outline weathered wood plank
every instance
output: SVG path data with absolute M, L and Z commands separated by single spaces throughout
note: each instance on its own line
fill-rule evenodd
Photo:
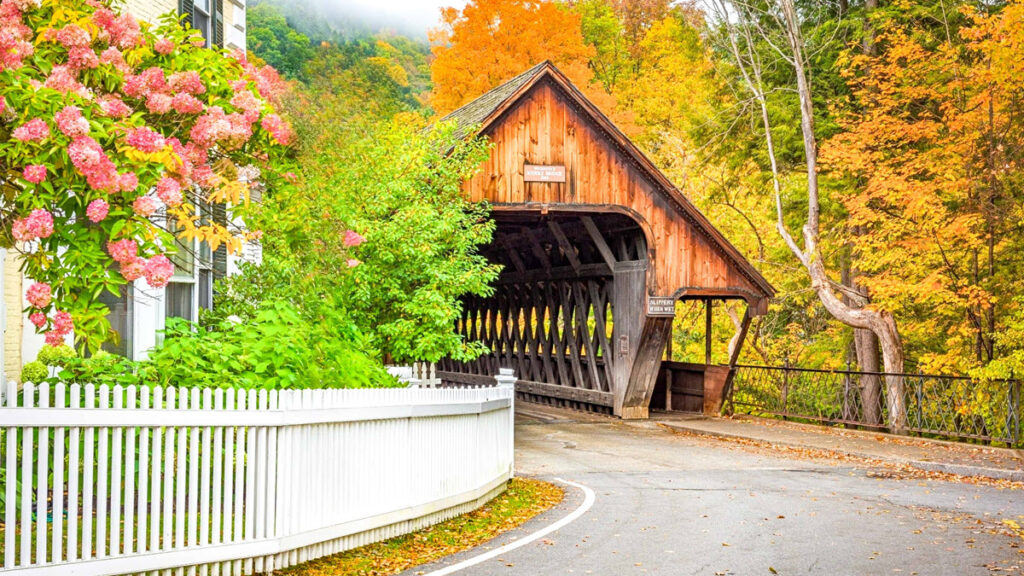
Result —
M 516 384 L 517 392 L 533 394 L 555 398 L 611 407 L 614 403 L 613 393 L 561 386 L 540 382 L 519 380 Z

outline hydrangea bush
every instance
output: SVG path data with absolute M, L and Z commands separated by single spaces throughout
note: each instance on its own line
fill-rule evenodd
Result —
M 202 204 L 227 206 L 230 222 L 250 216 L 249 194 L 254 188 L 286 185 L 285 163 L 292 134 L 288 125 L 275 112 L 274 104 L 286 86 L 272 68 L 253 65 L 240 53 L 231 55 L 205 48 L 199 33 L 183 28 L 172 14 L 153 26 L 116 12 L 107 0 L 0 0 L 0 213 L 5 244 L 24 254 L 23 269 L 30 280 L 26 295 L 30 320 L 54 347 L 73 332 L 79 346 L 95 350 L 110 334 L 106 307 L 97 300 L 105 290 L 116 294 L 121 285 L 139 281 L 158 289 L 167 284 L 175 269 L 166 254 L 175 249 L 171 229 L 180 237 L 236 251 L 259 234 L 215 222 L 197 208 Z

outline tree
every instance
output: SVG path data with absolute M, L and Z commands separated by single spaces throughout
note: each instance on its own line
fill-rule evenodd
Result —
M 174 234 L 236 251 L 256 233 L 231 229 L 206 217 L 200 206 L 225 206 L 232 220 L 249 214 L 249 189 L 283 184 L 282 171 L 292 134 L 271 103 L 284 88 L 274 70 L 251 65 L 240 53 L 233 57 L 201 47 L 206 43 L 195 31 L 183 29 L 174 15 L 165 16 L 157 27 L 140 26 L 130 15 L 118 15 L 107 2 L 56 0 L 42 3 L 5 1 L 0 9 L 0 119 L 0 207 L 6 244 L 22 253 L 24 273 L 35 282 L 27 290 L 29 319 L 52 346 L 60 345 L 72 330 L 79 345 L 94 351 L 110 334 L 106 307 L 97 300 L 105 290 L 116 294 L 120 286 L 143 278 L 155 289 L 166 285 L 175 268 L 165 254 L 174 252 Z
M 1016 255 L 1023 247 L 1018 233 L 1020 164 L 1024 157 L 1024 130 L 1018 121 L 1024 110 L 1019 72 L 1014 65 L 1001 64 L 1019 59 L 1021 35 L 1013 25 L 1022 11 L 1018 3 L 990 16 L 972 13 L 966 21 L 934 27 L 912 19 L 892 18 L 880 22 L 877 38 L 885 49 L 876 54 L 850 55 L 848 71 L 854 99 L 838 118 L 844 130 L 828 141 L 823 156 L 828 168 L 855 183 L 843 198 L 852 222 L 866 232 L 853 239 L 862 257 L 861 280 L 881 304 L 900 313 L 907 336 L 928 370 L 961 372 L 996 359 L 1000 312 L 1011 313 L 1017 309 L 1013 288 L 1022 271 Z
M 903 394 L 903 345 L 894 317 L 890 311 L 869 306 L 861 294 L 850 290 L 831 279 L 827 271 L 819 242 L 821 234 L 821 210 L 818 168 L 817 134 L 815 130 L 814 101 L 807 68 L 807 53 L 799 14 L 792 0 L 777 0 L 761 11 L 739 3 L 726 4 L 725 0 L 719 0 L 719 18 L 725 29 L 731 55 L 742 76 L 744 84 L 760 109 L 766 145 L 772 172 L 778 232 L 809 275 L 812 288 L 825 308 L 834 318 L 852 327 L 871 330 L 879 339 L 886 371 L 887 399 L 890 426 L 897 431 L 906 427 L 906 413 Z M 787 228 L 784 213 L 779 165 L 774 146 L 773 131 L 767 101 L 762 63 L 754 47 L 755 38 L 768 44 L 792 70 L 798 95 L 806 181 L 806 218 L 802 227 L 803 246 L 799 245 Z M 767 26 L 773 26 L 778 34 L 773 34 Z
M 438 114 L 446 114 L 534 65 L 549 59 L 582 89 L 589 90 L 592 76 L 587 64 L 595 51 L 584 42 L 580 26 L 580 16 L 561 4 L 547 0 L 536 1 L 520 0 L 471 0 L 461 11 L 453 8 L 442 9 L 441 27 L 430 32 L 434 60 L 431 66 L 431 76 L 434 86 L 429 102 Z
M 250 6 L 246 12 L 247 42 L 250 51 L 256 56 L 266 62 L 287 77 L 303 79 L 305 64 L 314 57 L 314 51 L 309 38 L 290 27 L 284 15 L 279 8 L 268 2 L 260 2 Z

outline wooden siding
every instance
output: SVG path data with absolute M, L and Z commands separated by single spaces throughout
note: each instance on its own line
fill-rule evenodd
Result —
M 463 185 L 468 195 L 474 201 L 488 200 L 498 208 L 616 211 L 628 214 L 639 222 L 648 237 L 649 260 L 653 263 L 647 282 L 649 295 L 742 297 L 755 304 L 762 304 L 767 295 L 684 209 L 626 151 L 622 149 L 602 126 L 559 86 L 547 78 L 534 85 L 483 132 L 495 143 L 490 157 L 475 176 Z M 523 164 L 566 165 L 566 183 L 524 182 Z

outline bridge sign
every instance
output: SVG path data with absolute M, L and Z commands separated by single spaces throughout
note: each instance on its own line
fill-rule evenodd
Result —
M 647 308 L 647 315 L 651 317 L 674 317 L 675 313 L 675 299 L 671 297 L 648 297 Z

